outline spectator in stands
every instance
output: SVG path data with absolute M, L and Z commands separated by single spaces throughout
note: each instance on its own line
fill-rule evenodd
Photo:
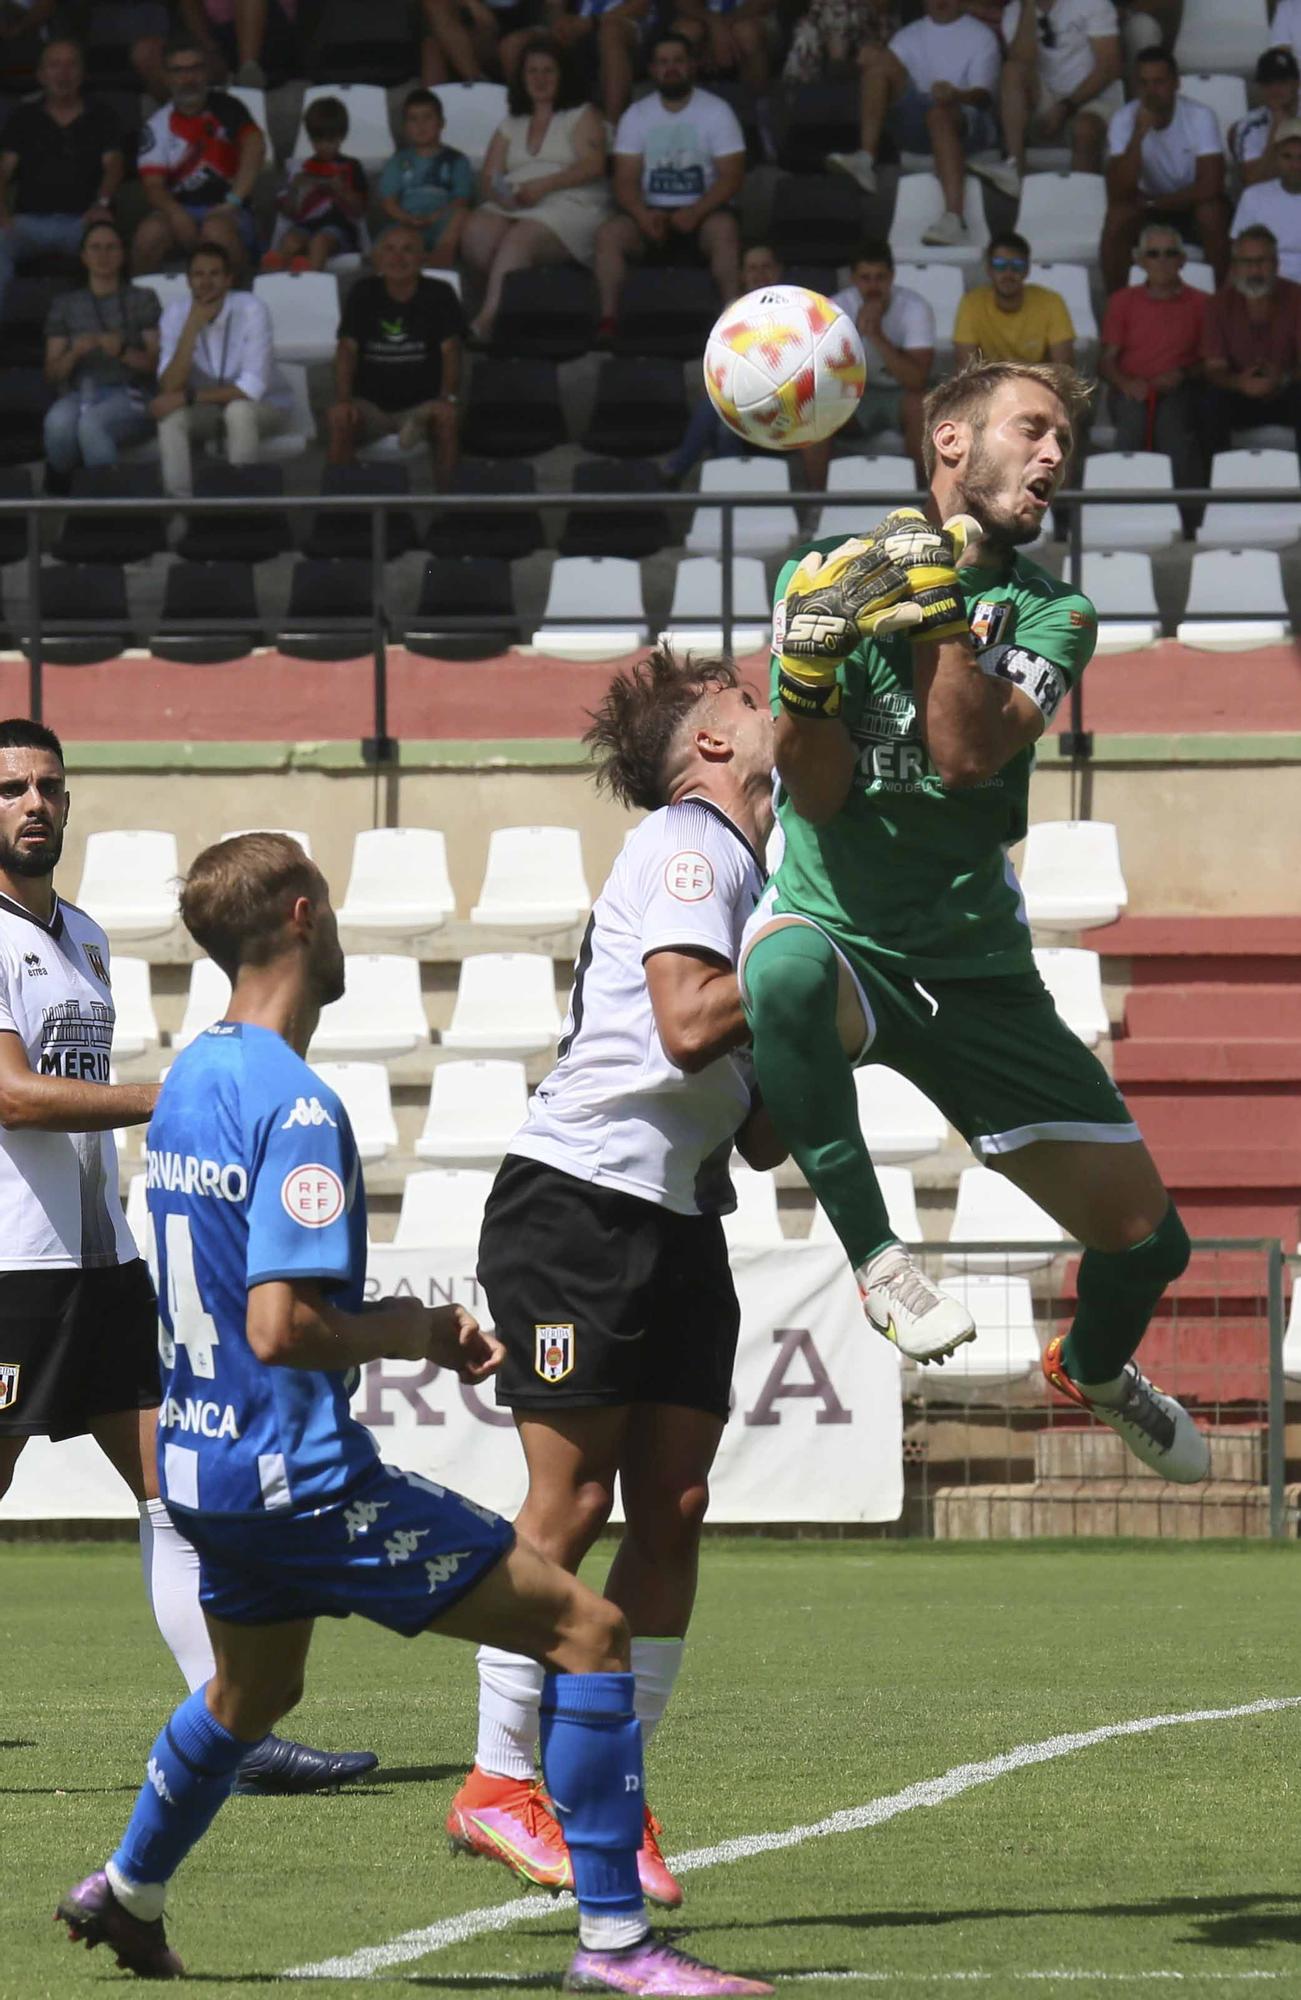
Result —
M 270 78 L 280 81 L 302 74 L 303 55 L 297 30 L 298 0 L 180 0 L 180 13 L 187 30 L 209 55 L 214 75 L 228 76 L 240 86 L 265 89 Z
M 1037 0 L 1032 6 L 1011 0 L 1006 13 L 1007 55 L 999 88 L 1004 157 L 996 163 L 972 162 L 972 171 L 1015 200 L 1019 197 L 1026 166 L 1026 143 L 1044 145 L 1068 140 L 1074 172 L 1102 172 L 1108 120 L 1123 103 L 1120 27 L 1113 0 Z
M 265 137 L 240 100 L 209 85 L 207 55 L 193 39 L 178 36 L 169 41 L 163 60 L 172 99 L 150 118 L 140 138 L 139 174 L 151 211 L 136 230 L 132 259 L 137 273 L 155 271 L 171 256 L 189 252 L 200 242 L 221 247 L 233 271 L 242 271 L 247 257 L 258 253 L 257 227 L 247 204 L 266 155 Z
M 63 19 L 88 49 L 125 49 L 143 90 L 162 102 L 169 94 L 163 71 L 163 50 L 172 25 L 167 0 L 82 0 L 70 15 L 63 9 Z
M 1138 261 L 1145 274 L 1144 282 L 1118 291 L 1108 301 L 1101 333 L 1099 376 L 1108 386 L 1118 449 L 1125 451 L 1151 450 L 1169 455 L 1176 486 L 1194 487 L 1204 483 L 1207 468 L 1203 448 L 1197 434 L 1195 386 L 1200 375 L 1206 295 L 1182 282 L 1185 247 L 1173 223 L 1152 221 L 1144 225 L 1137 248 Z M 1185 510 L 1185 524 L 1190 527 L 1195 510 Z
M 1234 215 L 1231 232 L 1234 240 L 1253 224 L 1264 224 L 1275 237 L 1281 275 L 1294 282 L 1301 281 L 1301 118 L 1281 122 L 1274 132 L 1274 149 L 1278 172 L 1276 178 L 1257 182 L 1244 190 Z
M 1301 67 L 1290 48 L 1266 49 L 1257 62 L 1255 74 L 1259 104 L 1234 124 L 1229 135 L 1229 154 L 1243 188 L 1278 176 L 1278 166 L 1275 151 L 1276 128 L 1285 120 L 1295 120 L 1300 112 Z
M 105 107 L 83 96 L 84 65 L 79 47 L 68 39 L 50 39 L 41 55 L 38 73 L 42 89 L 40 100 L 18 106 L 0 134 L 0 320 L 3 316 L 5 292 L 23 255 L 56 252 L 78 256 L 84 231 L 91 219 L 111 218 L 111 202 L 123 176 L 124 160 L 117 124 Z
M 1234 429 L 1253 429 L 1267 424 L 1291 427 L 1301 453 L 1301 286 L 1279 276 L 1278 247 L 1272 231 L 1262 224 L 1252 224 L 1233 240 L 1228 281 L 1208 304 L 1203 323 L 1202 354 L 1205 377 L 1205 416 L 1201 424 L 1207 448 L 1212 454 L 1230 446 Z
M 582 69 L 611 127 L 616 124 L 630 101 L 635 73 L 649 34 L 654 34 L 658 20 L 654 0 L 570 0 L 546 0 L 546 32 Z M 530 26 L 504 37 L 501 50 L 503 71 L 508 82 L 514 77 L 533 31 Z
M 1032 261 L 1029 241 L 1013 230 L 993 235 L 985 259 L 989 283 L 966 291 L 958 307 L 954 332 L 956 361 L 959 367 L 974 359 L 1074 364 L 1074 328 L 1065 300 L 1052 288 L 1026 282 Z
M 373 256 L 377 275 L 360 281 L 351 290 L 342 315 L 335 365 L 335 401 L 327 416 L 330 463 L 351 464 L 359 445 L 395 433 L 403 450 L 415 449 L 423 439 L 430 447 L 436 485 L 446 487 L 456 460 L 458 403 L 464 325 L 457 296 L 445 281 L 421 276 L 422 231 L 405 223 L 387 228 Z
M 835 79 L 849 72 L 849 66 L 856 62 L 860 51 L 869 44 L 884 46 L 899 28 L 898 11 L 885 0 L 812 0 L 794 24 L 782 75 L 787 83 L 808 83 Z
M 884 132 L 902 149 L 932 153 L 945 208 L 921 239 L 927 244 L 957 246 L 969 240 L 964 211 L 965 153 L 991 149 L 998 137 L 994 113 L 1002 58 L 998 40 L 987 26 L 962 11 L 962 0 L 925 0 L 925 15 L 894 34 L 886 48 L 870 43 L 861 49 L 860 148 L 854 153 L 828 155 L 827 165 L 850 176 L 868 194 L 876 190 L 876 154 Z
M 474 174 L 465 154 L 443 143 L 444 117 L 441 102 L 433 91 L 422 87 L 409 92 L 403 104 L 403 144 L 383 168 L 378 185 L 380 205 L 389 221 L 406 225 L 420 232 L 426 265 L 438 269 L 454 267 L 474 192 Z
M 349 129 L 348 111 L 340 98 L 328 97 L 313 100 L 305 110 L 302 123 L 312 147 L 307 159 L 291 162 L 278 201 L 279 214 L 272 248 L 261 261 L 263 270 L 308 269 L 324 270 L 333 257 L 360 249 L 368 196 L 368 180 L 361 163 L 341 151 Z
M 505 77 L 508 82 L 518 66 L 519 42 L 537 29 L 537 9 L 532 0 L 420 0 L 425 32 L 422 44 L 421 82 L 431 88 L 454 80 L 470 82 Z
M 1175 58 L 1165 48 L 1153 46 L 1142 51 L 1136 65 L 1137 95 L 1114 115 L 1108 128 L 1107 205 L 1100 256 L 1104 284 L 1110 293 L 1126 285 L 1132 248 L 1146 220 L 1169 217 L 1182 234 L 1193 234 L 1218 277 L 1224 276 L 1228 246 L 1223 139 L 1215 111 L 1182 95 Z
M 595 259 L 603 338 L 614 330 L 619 293 L 628 260 L 667 262 L 707 260 L 722 301 L 736 297 L 739 284 L 739 234 L 735 208 L 745 173 L 745 141 L 735 113 L 723 99 L 695 87 L 695 64 L 689 47 L 680 35 L 660 35 L 652 50 L 650 72 L 656 91 L 630 107 L 619 121 L 614 144 L 614 196 L 619 213 L 603 223 L 597 233 Z
M 84 230 L 80 254 L 89 280 L 84 288 L 55 298 L 45 327 L 45 375 L 61 392 L 43 419 L 48 491 L 66 491 L 71 475 L 79 466 L 110 466 L 117 462 L 119 448 L 151 436 L 154 425 L 147 403 L 158 365 L 160 305 L 155 291 L 126 282 L 126 242 L 110 218 L 93 219 Z
M 605 123 L 566 68 L 559 46 L 544 36 L 536 36 L 508 90 L 508 114 L 492 138 L 480 174 L 480 203 L 466 223 L 463 239 L 464 260 L 486 278 L 486 293 L 470 330 L 481 339 L 491 335 L 506 275 L 524 267 L 570 261 L 591 268 L 598 225 L 610 214 Z
M 190 250 L 187 266 L 190 301 L 175 300 L 164 309 L 161 320 L 158 391 L 150 408 L 158 423 L 163 486 L 170 495 L 188 497 L 193 491 L 191 442 L 223 438 L 230 464 L 251 464 L 258 459 L 260 439 L 285 428 L 292 413 L 292 395 L 273 362 L 271 318 L 264 303 L 250 292 L 232 290 L 234 268 L 230 253 L 218 242 L 200 242 Z
M 694 53 L 699 71 L 713 78 L 734 78 L 757 92 L 765 92 L 769 81 L 773 18 L 777 0 L 675 0 L 671 31 L 683 35 Z
M 851 425 L 865 441 L 886 430 L 900 431 L 907 452 L 919 468 L 922 460 L 922 404 L 937 344 L 934 314 L 929 302 L 917 291 L 896 283 L 893 253 L 887 240 L 873 237 L 859 247 L 851 264 L 851 283 L 833 299 L 854 321 L 862 341 L 867 365 L 867 385 Z M 829 442 L 810 448 L 824 463 L 823 477 L 809 483 L 825 485 L 825 465 L 831 455 Z

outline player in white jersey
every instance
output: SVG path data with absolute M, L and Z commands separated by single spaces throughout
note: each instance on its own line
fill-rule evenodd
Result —
M 19 718 L 0 722 L 0 1500 L 8 1490 L 27 1438 L 92 1435 L 139 1502 L 146 1585 L 160 1629 L 191 1689 L 209 1680 L 214 1662 L 198 1600 L 198 1560 L 159 1500 L 153 1440 L 160 1396 L 155 1292 L 121 1209 L 114 1129 L 148 1122 L 159 1092 L 156 1084 L 109 1084 L 114 1011 L 108 938 L 86 913 L 56 895 L 52 878 L 61 855 L 70 802 L 59 737 L 39 724 Z M 372 1753 L 326 1753 L 274 1737 L 240 1775 L 241 1790 L 315 1790 L 361 1776 L 378 1762 Z
M 754 1095 L 746 1025 L 734 970 L 743 929 L 763 886 L 762 846 L 771 826 L 771 721 L 727 662 L 679 660 L 664 648 L 614 679 L 588 734 L 600 782 L 622 803 L 649 811 L 626 843 L 591 913 L 556 1065 L 534 1095 L 488 1198 L 478 1269 L 506 1355 L 496 1397 L 514 1413 L 529 1468 L 519 1533 L 574 1572 L 608 1519 L 618 1479 L 627 1523 L 605 1589 L 629 1620 L 638 1717 L 648 1740 L 673 1690 L 693 1602 L 709 1475 L 727 1417 L 739 1318 L 720 1216 L 736 1206 L 727 1168 L 734 1141 L 752 1166 L 771 1167 L 785 1155 Z M 480 1728 L 475 1766 L 453 1802 L 447 1825 L 455 1848 L 501 1861 L 524 1879 L 554 1889 L 573 1885 L 570 1855 L 534 1771 L 541 1672 L 523 1656 L 485 1647 L 480 1653 Z M 648 1809 L 639 1869 L 646 1899 L 673 1908 L 683 1899 L 658 1850 L 658 1827 Z

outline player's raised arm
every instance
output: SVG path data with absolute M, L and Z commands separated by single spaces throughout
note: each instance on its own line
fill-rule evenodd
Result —
M 111 1085 L 62 1076 L 40 1074 L 32 1069 L 18 1033 L 4 1024 L 3 1003 L 0 999 L 0 1127 L 8 1131 L 85 1132 L 110 1130 L 149 1121 L 160 1089 L 156 1084 Z

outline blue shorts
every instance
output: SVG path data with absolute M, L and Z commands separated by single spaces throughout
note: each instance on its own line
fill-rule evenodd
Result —
M 887 129 L 901 151 L 931 153 L 931 140 L 925 117 L 932 104 L 930 95 L 909 87 L 894 104 L 888 113 Z M 998 145 L 998 125 L 992 109 L 967 105 L 960 107 L 962 137 L 967 153 L 989 150 Z
M 214 214 L 222 213 L 233 214 L 236 220 L 238 233 L 246 253 L 252 258 L 259 252 L 261 240 L 256 219 L 246 206 L 221 202 L 206 204 L 180 199 L 180 205 L 197 225 L 201 225 Z
M 492 1512 L 415 1474 L 380 1462 L 338 1498 L 312 1511 L 230 1516 L 175 1509 L 178 1524 L 200 1554 L 200 1603 L 214 1617 L 237 1624 L 265 1625 L 303 1618 L 361 1616 L 406 1636 L 415 1636 L 477 1584 L 514 1545 L 514 1527 Z

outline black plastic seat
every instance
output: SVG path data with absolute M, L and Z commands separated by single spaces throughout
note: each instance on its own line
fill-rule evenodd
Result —
M 489 358 L 478 361 L 472 375 L 462 442 L 463 451 L 472 456 L 513 458 L 530 457 L 567 441 L 555 363 L 538 359 L 504 360 Z
M 856 185 L 841 174 L 816 174 L 789 177 L 778 182 L 771 213 L 770 234 L 774 249 L 783 260 L 839 266 L 849 260 L 863 233 L 863 195 Z
M 373 509 L 324 512 L 312 517 L 302 544 L 305 556 L 324 560 L 371 559 Z M 325 466 L 321 484 L 322 495 L 405 496 L 411 490 L 406 466 L 370 462 L 345 466 Z M 385 514 L 385 555 L 388 560 L 407 553 L 417 544 L 414 516 L 406 510 L 392 510 Z
M 219 513 L 188 512 L 176 553 L 192 562 L 264 562 L 289 551 L 293 546 L 286 514 L 276 510 L 242 511 L 233 509 Z M 284 497 L 283 469 L 270 463 L 234 467 L 222 460 L 200 461 L 195 466 L 194 502 L 216 498 L 275 499 Z
M 374 581 L 371 563 L 359 560 L 327 561 L 309 559 L 296 562 L 291 579 L 289 603 L 284 622 L 275 639 L 280 651 L 291 658 L 322 661 L 346 660 L 372 654 L 374 639 Z
M 105 501 L 104 512 L 66 516 L 51 551 L 57 560 L 69 563 L 134 564 L 165 551 L 167 522 L 162 510 L 164 497 L 158 469 L 152 465 L 122 465 L 80 468 L 71 477 L 72 498 Z M 123 514 L 112 503 L 125 499 L 158 501 L 160 510 L 156 515 Z
M 562 360 L 579 357 L 594 346 L 598 328 L 599 304 L 594 278 L 587 270 L 564 266 L 515 270 L 506 277 L 492 336 L 492 350 L 503 355 Z
M 23 560 L 27 554 L 27 519 L 23 513 L 16 511 L 12 513 L 0 513 L 0 566 Z M 0 468 L 0 500 L 24 502 L 32 499 L 33 485 L 30 471 L 24 467 Z
M 604 364 L 599 375 L 591 424 L 583 440 L 584 448 L 594 453 L 637 458 L 653 456 L 672 450 L 681 440 L 689 419 L 681 365 L 671 360 L 615 357 Z
M 676 540 L 667 509 L 626 512 L 600 507 L 575 507 L 567 516 L 558 549 L 563 556 L 620 556 L 639 559 L 658 552 Z M 574 493 L 660 493 L 663 489 L 658 469 L 646 459 L 602 459 L 583 461 L 574 471 Z
M 44 454 L 43 418 L 58 392 L 45 380 L 43 370 L 33 367 L 0 367 L 0 465 L 18 465 L 40 460 Z
M 670 356 L 685 359 L 698 357 L 723 304 L 709 271 L 676 267 L 669 272 L 659 269 L 632 269 L 625 278 L 619 294 L 613 350 L 619 355 Z
M 6 292 L 4 317 L 0 324 L 0 363 L 7 367 L 33 367 L 43 364 L 45 343 L 45 326 L 50 308 L 56 298 L 74 288 L 74 280 L 67 276 L 41 276 L 26 274 L 15 277 Z
M 116 660 L 125 650 L 139 644 L 132 630 L 124 577 L 120 568 L 104 564 L 86 565 L 55 565 L 41 569 L 40 596 L 42 627 L 41 656 L 46 663 L 76 666 Z M 20 641 L 21 649 L 31 658 L 33 647 L 29 621 Z
M 521 627 L 515 608 L 510 567 L 505 560 L 494 558 L 462 559 L 437 557 L 427 565 L 415 610 L 407 622 L 403 641 L 409 650 L 427 657 L 453 660 L 486 658 L 499 654 L 522 639 Z M 465 629 L 465 620 L 484 620 L 480 630 Z
M 455 471 L 446 504 L 436 506 L 424 544 L 433 555 L 451 557 L 498 557 L 509 561 L 532 554 L 544 544 L 543 519 L 539 510 L 467 510 L 456 506 L 456 496 L 525 495 L 538 491 L 534 465 L 522 460 L 497 461 L 463 460 Z
M 150 649 L 156 658 L 184 664 L 225 664 L 246 658 L 255 647 L 265 643 L 265 629 L 258 609 L 254 569 L 248 564 L 233 562 L 199 564 L 178 561 L 166 571 L 160 627 L 150 638 Z
M 857 151 L 860 141 L 859 88 L 856 80 L 805 83 L 785 88 L 777 121 L 777 143 L 778 165 L 792 174 L 821 174 L 828 153 Z
M 783 282 L 804 287 L 829 297 L 839 290 L 835 266 L 802 262 L 783 267 Z
M 406 0 L 367 0 L 363 6 L 356 0 L 326 0 L 310 39 L 306 65 L 310 81 L 327 83 L 372 82 L 388 87 L 405 82 L 420 71 L 419 55 L 411 29 L 412 11 Z

